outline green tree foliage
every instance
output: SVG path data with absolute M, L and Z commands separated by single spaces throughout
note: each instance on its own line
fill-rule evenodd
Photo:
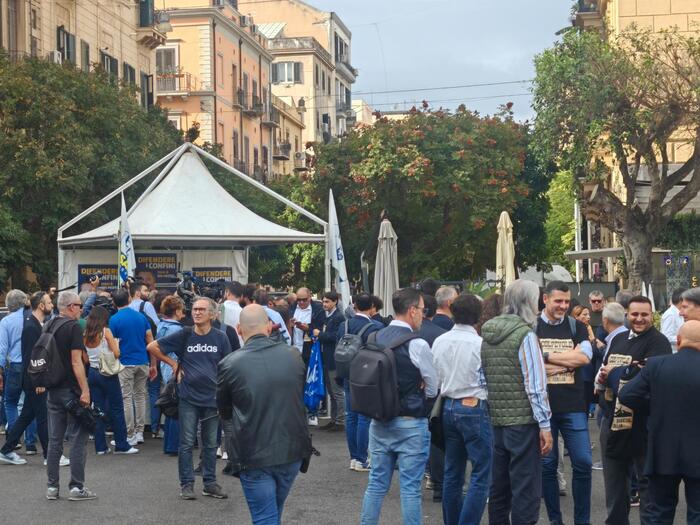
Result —
M 670 249 L 676 252 L 696 252 L 700 251 L 700 217 L 694 213 L 684 213 L 676 216 L 661 233 L 658 237 L 656 241 L 657 246 L 664 248 Z
M 41 60 L 25 60 L 14 64 L 0 54 L 0 190 L 2 197 L 0 208 L 0 275 L 12 276 L 17 287 L 22 268 L 29 264 L 36 273 L 42 286 L 55 282 L 57 261 L 56 234 L 58 227 L 114 188 L 145 168 L 181 143 L 180 133 L 171 126 L 158 107 L 146 111 L 138 105 L 134 88 L 114 86 L 103 72 L 84 73 L 69 65 L 60 66 Z M 119 203 L 113 203 L 80 223 L 82 229 L 96 226 L 117 215 Z M 134 198 L 143 187 L 132 189 Z
M 624 252 L 631 288 L 638 289 L 642 281 L 650 282 L 652 276 L 651 251 L 655 240 L 678 212 L 683 209 L 700 190 L 700 106 L 697 95 L 700 91 L 700 40 L 688 34 L 668 31 L 654 33 L 634 29 L 604 41 L 598 33 L 589 31 L 569 31 L 558 44 L 537 57 L 534 105 L 537 115 L 535 128 L 539 151 L 548 157 L 557 156 L 562 168 L 570 171 L 576 180 L 587 182 L 585 191 L 578 190 L 584 216 L 619 234 Z M 673 159 L 674 141 L 684 142 L 690 153 L 689 159 Z M 648 198 L 640 199 L 640 181 L 644 181 Z M 687 178 L 686 184 L 680 188 L 679 183 Z
M 313 171 L 299 173 L 283 181 L 281 191 L 294 201 L 322 217 L 326 217 L 329 188 L 334 192 L 350 278 L 359 276 L 360 255 L 364 250 L 367 261 L 374 262 L 381 211 L 386 210 L 398 235 L 399 271 L 402 286 L 428 275 L 444 279 L 460 279 L 478 276 L 495 265 L 496 224 L 502 210 L 513 214 L 518 245 L 516 249 L 524 262 L 539 262 L 544 251 L 543 225 L 547 205 L 544 196 L 550 171 L 535 162 L 527 162 L 526 155 L 529 139 L 527 127 L 514 122 L 507 107 L 499 116 L 482 117 L 461 107 L 454 113 L 442 110 L 429 110 L 426 105 L 422 110 L 413 110 L 406 119 L 398 121 L 381 117 L 375 125 L 356 128 L 338 141 L 316 147 L 316 165 Z M 323 283 L 322 247 L 304 248 L 294 248 L 291 259 L 306 277 L 315 283 Z M 308 221 L 285 209 L 282 216 L 291 227 L 308 228 Z
M 566 259 L 563 252 L 574 249 L 575 231 L 574 205 L 575 201 L 574 180 L 569 171 L 560 171 L 554 177 L 547 192 L 550 208 L 545 225 L 546 239 L 546 249 L 549 255 L 550 262 L 560 264 L 568 268 L 572 267 L 571 261 Z

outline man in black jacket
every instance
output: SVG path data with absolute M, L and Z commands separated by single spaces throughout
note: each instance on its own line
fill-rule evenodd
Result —
M 313 335 L 318 338 L 321 345 L 324 382 L 327 391 L 331 396 L 330 416 L 331 420 L 329 424 L 321 428 L 322 430 L 337 431 L 342 431 L 344 423 L 344 394 L 342 382 L 337 381 L 335 360 L 334 355 L 339 327 L 345 320 L 341 311 L 337 308 L 339 297 L 336 291 L 324 292 L 322 303 L 325 316 L 321 328 L 313 328 Z
M 232 438 L 227 448 L 234 472 L 240 479 L 253 523 L 280 523 L 284 503 L 297 474 L 311 454 L 311 442 L 307 426 L 303 397 L 305 378 L 305 366 L 298 351 L 288 345 L 270 338 L 271 325 L 265 310 L 259 305 L 249 305 L 242 310 L 238 330 L 245 342 L 242 349 L 224 358 L 219 364 L 217 388 L 217 402 L 220 415 L 231 429 Z
M 687 524 L 700 524 L 700 450 L 696 444 L 700 431 L 700 413 L 697 409 L 697 401 L 700 397 L 700 321 L 687 321 L 678 332 L 678 353 L 649 359 L 643 370 L 618 393 L 621 402 L 636 412 L 649 410 L 648 429 L 648 444 L 644 474 L 649 478 L 650 522 L 655 524 L 672 525 L 678 500 L 678 489 L 682 479 L 684 483 L 687 506 Z
M 648 358 L 672 353 L 669 340 L 652 325 L 652 307 L 649 299 L 642 296 L 634 296 L 629 301 L 627 319 L 630 330 L 625 343 L 616 348 L 611 348 L 598 375 L 598 385 L 604 387 L 604 410 L 600 436 L 607 511 L 606 525 L 629 525 L 629 511 L 630 507 L 629 490 L 630 481 L 629 474 L 632 464 L 636 467 L 639 479 L 640 519 L 642 524 L 651 523 L 651 510 L 647 491 L 648 483 L 647 477 L 643 475 L 647 441 L 647 411 L 636 411 L 632 414 L 617 401 L 618 389 L 637 374 Z M 615 342 L 624 335 L 617 335 Z
M 46 459 L 48 448 L 47 413 L 45 388 L 34 388 L 27 373 L 32 349 L 42 333 L 42 325 L 51 314 L 53 309 L 53 304 L 48 292 L 36 292 L 30 298 L 31 313 L 25 317 L 22 334 L 22 389 L 25 396 L 23 408 L 16 422 L 8 431 L 5 444 L 0 451 L 0 461 L 13 464 L 25 464 L 26 460 L 19 458 L 14 451 L 15 447 L 19 442 L 23 433 L 36 417 L 37 431 L 43 450 L 44 459 Z

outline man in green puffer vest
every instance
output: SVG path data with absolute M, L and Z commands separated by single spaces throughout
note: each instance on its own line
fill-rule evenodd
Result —
M 545 366 L 537 337 L 532 328 L 538 316 L 539 288 L 534 282 L 520 279 L 513 282 L 505 291 L 503 314 L 488 321 L 482 327 L 483 344 L 481 354 L 482 364 L 488 387 L 489 407 L 494 439 L 492 478 L 489 501 L 489 524 L 528 525 L 538 523 L 542 492 L 541 457 L 548 454 L 552 447 L 550 424 L 551 412 L 548 399 Z

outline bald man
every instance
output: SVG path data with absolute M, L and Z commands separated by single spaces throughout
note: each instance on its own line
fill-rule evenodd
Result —
M 265 309 L 260 305 L 253 304 L 245 307 L 241 312 L 238 330 L 245 343 L 241 350 L 226 357 L 219 365 L 217 391 L 217 405 L 225 426 L 231 428 L 231 440 L 227 447 L 232 474 L 238 475 L 249 507 L 253 523 L 280 523 L 284 502 L 302 465 L 307 465 L 311 452 L 311 444 L 303 401 L 305 378 L 305 367 L 299 352 L 291 346 L 270 337 L 272 327 Z
M 687 504 L 687 524 L 700 524 L 700 448 L 697 443 L 700 438 L 700 412 L 697 407 L 700 396 L 700 321 L 692 320 L 682 325 L 678 334 L 678 350 L 676 354 L 650 358 L 641 372 L 618 392 L 620 402 L 635 411 L 649 411 L 649 436 L 645 472 L 649 479 L 650 523 L 673 525 L 680 481 L 684 481 Z

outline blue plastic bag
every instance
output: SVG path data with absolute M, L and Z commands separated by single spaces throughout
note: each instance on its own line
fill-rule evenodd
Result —
M 320 344 L 316 338 L 312 345 L 307 374 L 304 392 L 304 402 L 307 408 L 312 412 L 318 410 L 322 399 L 326 396 L 323 378 L 323 368 Z

